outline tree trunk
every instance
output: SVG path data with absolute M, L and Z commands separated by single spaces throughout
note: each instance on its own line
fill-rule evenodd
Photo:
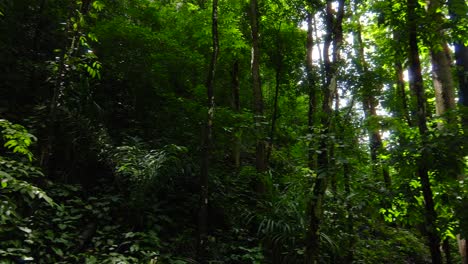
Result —
M 232 108 L 234 112 L 239 113 L 241 108 L 240 103 L 240 93 L 239 70 L 239 61 L 235 60 L 232 67 L 231 77 L 232 77 L 231 81 L 232 85 Z M 232 132 L 234 133 L 233 137 L 232 150 L 232 156 L 235 168 L 239 168 L 240 166 L 241 139 L 239 130 L 237 128 Z
M 430 48 L 432 67 L 432 77 L 435 91 L 436 103 L 436 115 L 444 115 L 446 112 L 455 108 L 455 91 L 451 68 L 451 64 L 450 53 L 442 28 L 437 28 L 435 33 L 436 35 L 435 43 L 430 43 Z M 442 4 L 440 0 L 431 0 L 428 9 L 428 15 L 433 19 L 435 24 L 441 27 L 444 22 L 444 18 L 442 17 L 442 13 L 438 12 Z
M 397 100 L 401 100 L 397 103 L 399 104 L 398 111 L 399 117 L 404 119 L 409 126 L 412 126 L 412 122 L 410 117 L 409 112 L 408 104 L 406 94 L 406 87 L 405 83 L 402 63 L 398 60 L 395 63 L 396 79 L 397 83 L 396 86 L 396 90 Z
M 321 123 L 325 139 L 321 140 L 319 148 L 320 153 L 317 158 L 318 167 L 317 171 L 317 175 L 310 200 L 308 212 L 309 218 L 309 224 L 306 236 L 305 263 L 310 264 L 319 263 L 321 255 L 320 246 L 320 227 L 323 220 L 323 205 L 325 198 L 325 193 L 327 189 L 328 183 L 332 177 L 333 170 L 330 166 L 330 161 L 333 157 L 329 157 L 331 119 L 333 115 L 333 96 L 337 87 L 337 77 L 338 63 L 340 59 L 340 51 L 343 39 L 342 28 L 342 22 L 344 14 L 344 0 L 339 0 L 338 12 L 335 17 L 332 5 L 333 1 L 328 0 L 326 6 L 326 34 L 324 46 L 324 66 L 326 78 L 326 84 L 322 87 L 323 99 L 322 104 Z M 333 41 L 333 61 L 330 61 L 329 50 Z
M 457 235 L 457 240 L 459 252 L 461 256 L 462 260 L 462 264 L 468 264 L 468 248 L 466 244 L 466 239 L 462 239 L 460 235 Z
M 432 74 L 436 100 L 436 115 L 442 115 L 446 113 L 446 112 L 455 108 L 455 93 L 454 86 L 451 69 L 450 55 L 448 46 L 446 42 L 441 42 L 443 43 L 438 43 L 443 47 L 433 47 L 431 50 Z
M 211 154 L 213 121 L 215 108 L 214 93 L 214 84 L 217 58 L 219 49 L 218 30 L 218 0 L 213 0 L 212 7 L 212 45 L 213 49 L 209 69 L 208 76 L 206 81 L 207 93 L 207 118 L 202 148 L 202 158 L 200 180 L 199 184 L 200 192 L 199 210 L 198 229 L 199 234 L 197 256 L 199 262 L 203 263 L 205 262 L 207 229 L 208 211 L 208 204 L 209 192 L 208 188 L 209 174 L 209 162 Z
M 450 243 L 448 238 L 445 238 L 442 245 L 445 256 L 446 264 L 452 264 L 452 259 L 451 254 Z
M 251 67 L 252 73 L 252 81 L 254 105 L 254 120 L 257 134 L 256 147 L 256 169 L 258 173 L 264 173 L 267 169 L 266 158 L 266 154 L 263 124 L 264 118 L 263 114 L 264 109 L 260 73 L 260 60 L 259 37 L 259 20 L 258 18 L 259 14 L 257 0 L 250 0 L 250 14 L 251 24 L 252 46 L 252 63 Z M 260 179 L 257 179 L 256 189 L 258 193 L 265 193 L 265 188 L 264 184 L 260 182 Z
M 413 95 L 416 99 L 417 111 L 417 119 L 419 132 L 423 140 L 423 145 L 425 143 L 427 135 L 426 112 L 426 101 L 421 70 L 421 66 L 419 58 L 418 44 L 417 39 L 418 18 L 417 14 L 418 2 L 417 0 L 407 0 L 407 15 L 409 39 L 409 67 L 410 85 Z M 426 148 L 423 148 L 421 156 L 418 161 L 418 169 L 417 173 L 421 182 L 425 206 L 426 233 L 428 238 L 432 261 L 433 264 L 442 264 L 442 259 L 440 249 L 440 238 L 437 232 L 437 228 L 436 224 L 437 220 L 437 216 L 434 207 L 433 195 L 429 178 L 428 155 Z
M 273 61 L 275 73 L 275 93 L 274 98 L 273 111 L 271 119 L 270 133 L 269 133 L 267 149 L 266 160 L 266 164 L 269 164 L 270 158 L 272 152 L 276 126 L 276 122 L 278 117 L 278 108 L 279 92 L 281 84 L 282 78 L 283 60 L 283 56 L 281 47 L 282 43 L 281 34 L 281 23 L 280 23 L 276 33 L 276 41 L 275 54 L 272 59 Z
M 316 91 L 317 87 L 317 83 L 316 79 L 317 77 L 315 67 L 313 63 L 313 57 L 312 57 L 314 45 L 313 35 L 314 31 L 313 24 L 313 14 L 309 13 L 307 17 L 307 24 L 308 32 L 307 30 L 306 55 L 306 69 L 308 84 L 309 93 L 308 122 L 308 133 L 312 135 L 314 132 L 314 126 L 316 125 L 317 99 L 317 95 Z M 314 144 L 318 143 L 314 140 L 310 140 L 308 148 L 308 167 L 312 170 L 316 170 L 317 166 L 317 157 Z
M 278 112 L 278 108 L 279 92 L 280 85 L 281 69 L 281 65 L 278 65 L 276 69 L 275 80 L 275 92 L 273 110 L 272 118 L 269 137 L 269 143 L 267 149 L 266 164 L 268 164 L 269 163 L 272 150 L 273 147 L 274 137 Z

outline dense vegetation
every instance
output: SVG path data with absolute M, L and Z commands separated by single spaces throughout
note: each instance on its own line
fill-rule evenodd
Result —
M 351 263 L 468 263 L 466 240 L 468 233 L 467 137 L 468 117 L 468 8 L 465 0 L 326 0 L 0 0 L 0 263 Z

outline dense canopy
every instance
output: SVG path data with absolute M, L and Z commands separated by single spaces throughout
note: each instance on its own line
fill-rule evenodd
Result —
M 0 0 L 0 263 L 143 263 L 147 264 L 220 263 L 370 263 L 468 263 L 468 168 L 468 9 L 466 0 L 92 0 Z

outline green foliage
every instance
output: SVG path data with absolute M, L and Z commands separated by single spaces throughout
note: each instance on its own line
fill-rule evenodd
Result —
M 359 231 L 362 238 L 357 242 L 355 252 L 355 258 L 358 263 L 373 263 L 377 262 L 382 263 L 431 263 L 428 257 L 428 251 L 424 244 L 419 237 L 415 236 L 413 232 L 399 228 L 391 228 L 383 226 L 371 225 L 371 228 L 362 225 L 362 230 Z
M 13 153 L 18 153 L 24 155 L 31 161 L 32 161 L 33 156 L 32 152 L 28 148 L 33 142 L 37 141 L 37 138 L 27 132 L 27 130 L 22 126 L 18 124 L 14 124 L 4 119 L 0 119 L 0 127 L 4 130 L 0 131 L 4 141 L 4 147 L 13 151 Z
M 26 218 L 28 207 L 33 209 L 36 200 L 43 201 L 49 206 L 55 207 L 53 200 L 40 188 L 36 186 L 33 182 L 44 176 L 40 170 L 31 164 L 33 157 L 29 147 L 36 139 L 33 135 L 29 134 L 23 126 L 17 124 L 13 124 L 6 120 L 2 119 L 0 125 L 3 129 L 1 133 L 4 141 L 4 146 L 13 152 L 21 154 L 22 156 L 14 156 L 11 158 L 0 156 L 0 180 L 1 184 L 0 189 L 0 235 L 4 238 L 0 243 L 1 247 L 0 252 L 0 260 L 9 262 L 16 258 L 28 259 L 32 260 L 30 244 L 32 244 L 31 236 L 33 230 L 28 226 Z M 21 159 L 24 155 L 27 159 Z
M 168 188 L 173 180 L 173 177 L 183 173 L 183 167 L 179 156 L 187 152 L 186 148 L 174 145 L 168 145 L 158 150 L 152 149 L 148 150 L 144 144 L 135 137 L 128 142 L 128 145 L 117 147 L 111 159 L 116 163 L 116 171 L 118 176 L 118 180 L 130 190 L 130 197 L 137 207 L 144 207 L 151 194 L 159 193 L 162 188 Z
M 0 159 L 0 263 L 27 261 L 38 263 L 196 263 L 199 204 L 199 181 L 203 122 L 206 114 L 206 78 L 211 52 L 211 1 L 140 0 L 48 1 L 0 1 L 0 114 L 11 120 L 21 120 L 40 140 L 36 149 L 33 144 L 38 140 L 22 126 L 0 119 L 1 144 Z M 402 96 L 395 88 L 395 63 L 407 68 L 407 7 L 404 1 L 350 1 L 352 16 L 344 21 L 344 42 L 339 69 L 336 109 L 329 118 L 332 124 L 329 132 L 317 121 L 323 117 L 321 80 L 325 78 L 323 59 L 314 57 L 316 86 L 310 87 L 305 73 L 306 11 L 311 13 L 318 31 L 313 34 L 314 46 L 323 49 L 326 29 L 323 1 L 264 0 L 259 5 L 262 92 L 264 111 L 261 122 L 255 123 L 252 112 L 251 33 L 248 1 L 222 0 L 219 4 L 219 32 L 220 50 L 214 85 L 216 106 L 213 122 L 213 143 L 210 147 L 207 259 L 207 263 L 303 263 L 310 210 L 311 191 L 318 176 L 327 181 L 320 234 L 322 263 L 347 263 L 354 253 L 354 263 L 428 263 L 428 253 L 420 233 L 424 217 L 424 200 L 417 170 L 422 153 L 426 153 L 440 237 L 453 240 L 455 233 L 467 237 L 466 140 L 460 125 L 446 121 L 464 116 L 458 109 L 432 120 L 435 102 L 431 81 L 429 47 L 441 45 L 435 35 L 438 26 L 419 2 L 421 58 L 428 101 L 428 133 L 421 136 L 417 128 L 403 119 L 416 113 L 413 105 L 403 109 L 403 99 L 409 101 L 413 97 L 405 86 L 406 95 Z M 442 27 L 452 41 L 461 41 L 466 32 L 465 17 L 447 21 L 448 8 L 444 5 L 434 13 L 444 15 Z M 258 173 L 256 167 L 256 141 L 265 137 L 270 153 L 267 172 Z M 384 142 L 377 161 L 371 161 L 368 131 L 380 131 Z M 355 57 L 355 43 L 348 43 L 350 34 L 361 30 L 366 64 Z M 368 117 L 362 112 L 363 98 L 374 96 L 378 114 Z M 328 168 L 315 168 L 315 156 L 323 153 L 324 140 L 328 143 Z M 310 92 L 316 91 L 316 121 L 309 128 Z M 389 167 L 392 184 L 391 189 L 383 183 L 380 168 Z M 233 88 L 238 86 L 241 109 L 234 107 Z M 240 149 L 241 166 L 232 163 L 234 150 Z M 40 153 L 46 176 L 35 166 Z M 461 16 L 465 7 L 457 0 L 455 15 Z M 265 193 L 256 193 L 255 186 L 260 182 L 265 186 Z M 276 126 L 271 128 L 274 112 Z M 278 103 L 274 110 L 277 87 Z

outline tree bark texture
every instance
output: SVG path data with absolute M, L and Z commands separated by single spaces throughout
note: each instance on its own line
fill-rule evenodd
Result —
M 306 66 L 308 85 L 309 94 L 308 109 L 308 133 L 312 135 L 314 132 L 314 126 L 316 125 L 317 107 L 317 77 L 315 67 L 313 63 L 313 57 L 314 39 L 313 14 L 309 13 L 307 17 L 307 30 L 306 53 Z M 312 170 L 316 170 L 317 166 L 317 157 L 314 144 L 318 143 L 315 140 L 311 139 L 309 143 L 308 158 L 308 167 Z
M 450 52 L 442 28 L 436 28 L 435 35 L 435 41 L 431 43 L 430 50 L 432 66 L 432 75 L 435 92 L 436 104 L 436 115 L 442 115 L 449 110 L 453 110 L 455 107 L 455 91 L 451 68 L 451 63 Z M 439 11 L 442 4 L 440 0 L 431 0 L 428 9 L 428 14 L 433 20 L 438 27 L 442 26 L 444 22 L 443 14 Z
M 423 140 L 424 145 L 427 132 L 426 115 L 426 101 L 420 61 L 419 57 L 417 28 L 418 24 L 418 17 L 417 13 L 418 4 L 418 0 L 407 0 L 407 13 L 409 45 L 409 67 L 410 87 L 416 100 L 417 111 L 416 113 L 419 132 Z M 442 264 L 442 260 L 440 248 L 440 238 L 438 234 L 436 225 L 437 219 L 429 176 L 428 154 L 426 148 L 423 148 L 421 156 L 418 160 L 418 166 L 417 175 L 419 176 L 422 187 L 423 195 L 425 203 L 425 229 L 428 239 L 433 264 Z
M 404 77 L 404 72 L 402 63 L 398 60 L 395 62 L 396 80 L 396 93 L 399 106 L 399 117 L 404 119 L 409 126 L 412 126 L 412 122 L 409 114 L 409 110 L 406 93 L 406 87 Z

